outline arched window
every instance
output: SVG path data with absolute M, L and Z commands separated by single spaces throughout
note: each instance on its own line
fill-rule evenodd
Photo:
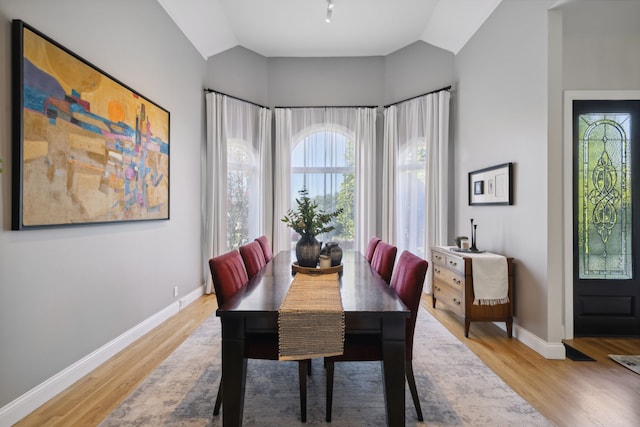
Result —
M 274 212 L 277 218 L 282 218 L 289 209 L 297 206 L 295 200 L 299 195 L 299 191 L 306 187 L 310 197 L 318 202 L 318 206 L 327 213 L 342 207 L 343 213 L 334 221 L 336 228 L 332 233 L 319 236 L 318 240 L 325 242 L 336 239 L 343 248 L 364 251 L 371 236 L 375 235 L 376 213 L 376 199 L 375 146 L 376 142 L 375 125 L 377 107 L 312 107 L 290 108 L 281 107 L 275 109 Z M 274 249 L 279 250 L 291 250 L 299 236 L 279 220 L 274 226 Z
M 333 212 L 341 207 L 344 212 L 336 219 L 335 230 L 318 237 L 318 240 L 326 242 L 333 240 L 339 240 L 342 247 L 348 249 L 353 248 L 355 231 L 354 226 L 355 184 L 354 143 L 346 130 L 318 126 L 301 133 L 294 141 L 291 154 L 291 206 L 296 206 L 295 199 L 299 196 L 298 192 L 305 187 L 308 191 L 310 198 L 316 201 L 320 209 L 326 212 Z M 298 240 L 294 231 L 292 241 Z

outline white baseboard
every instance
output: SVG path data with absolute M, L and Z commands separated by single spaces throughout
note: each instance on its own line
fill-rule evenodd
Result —
M 514 323 L 513 326 L 513 337 L 541 355 L 547 359 L 565 359 L 565 346 L 561 343 L 550 343 L 545 341 L 529 331 L 521 327 Z M 504 322 L 494 322 L 495 325 L 506 332 L 506 326 Z
M 554 343 L 545 341 L 529 331 L 514 324 L 514 335 L 518 340 L 532 349 L 547 359 L 565 359 L 565 346 L 561 343 Z
M 558 359 L 562 360 L 566 358 L 565 346 L 561 342 L 557 343 L 551 343 L 544 340 L 514 322 L 512 331 L 513 337 L 541 355 L 542 356 L 547 359 Z M 506 326 L 505 322 L 493 322 L 497 327 L 506 332 Z M 431 295 L 429 292 L 427 295 Z
M 98 367 L 112 357 L 194 301 L 204 294 L 204 287 L 200 286 L 193 291 L 151 316 L 116 338 L 53 376 L 0 409 L 0 427 L 9 427 L 17 422 Z

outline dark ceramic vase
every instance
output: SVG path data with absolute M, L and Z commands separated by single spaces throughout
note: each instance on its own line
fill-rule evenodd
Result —
M 318 265 L 321 247 L 321 243 L 316 240 L 315 236 L 306 235 L 302 235 L 296 244 L 296 256 L 299 267 L 315 267 Z
M 331 259 L 331 265 L 336 266 L 340 265 L 342 260 L 343 252 L 342 248 L 339 246 L 338 242 L 328 242 L 325 246 L 327 251 L 327 255 L 329 255 Z

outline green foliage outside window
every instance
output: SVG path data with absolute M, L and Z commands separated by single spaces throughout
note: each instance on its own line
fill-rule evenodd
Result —
M 227 184 L 228 188 L 227 195 L 227 247 L 229 250 L 238 248 L 243 244 L 247 242 L 249 231 L 249 226 L 247 221 L 249 210 L 249 206 L 247 190 L 247 178 L 241 169 L 233 171 L 229 171 L 227 177 Z
M 342 210 L 336 221 L 336 238 L 342 241 L 353 242 L 355 239 L 355 226 L 354 222 L 355 214 L 355 173 L 344 174 L 344 178 L 341 184 L 340 189 L 336 197 L 336 207 Z M 348 138 L 345 151 L 346 164 L 354 168 L 354 155 L 355 151 L 353 141 Z
M 354 211 L 355 183 L 355 178 L 354 174 L 345 174 L 343 182 L 341 184 L 340 190 L 336 197 L 336 206 L 343 211 L 338 216 L 336 220 L 336 224 L 337 239 L 345 241 L 353 241 L 355 238 Z

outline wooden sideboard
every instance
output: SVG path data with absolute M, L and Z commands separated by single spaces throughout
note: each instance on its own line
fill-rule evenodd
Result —
M 479 321 L 506 322 L 507 336 L 512 338 L 513 312 L 513 258 L 507 258 L 508 267 L 507 271 L 508 277 L 508 294 L 509 302 L 504 304 L 490 305 L 474 305 L 473 276 L 472 271 L 473 265 L 472 258 L 462 253 L 452 251 L 447 247 L 432 247 L 433 283 L 433 296 L 432 300 L 433 308 L 436 308 L 436 300 L 447 308 L 464 319 L 465 337 L 468 337 L 471 321 Z

